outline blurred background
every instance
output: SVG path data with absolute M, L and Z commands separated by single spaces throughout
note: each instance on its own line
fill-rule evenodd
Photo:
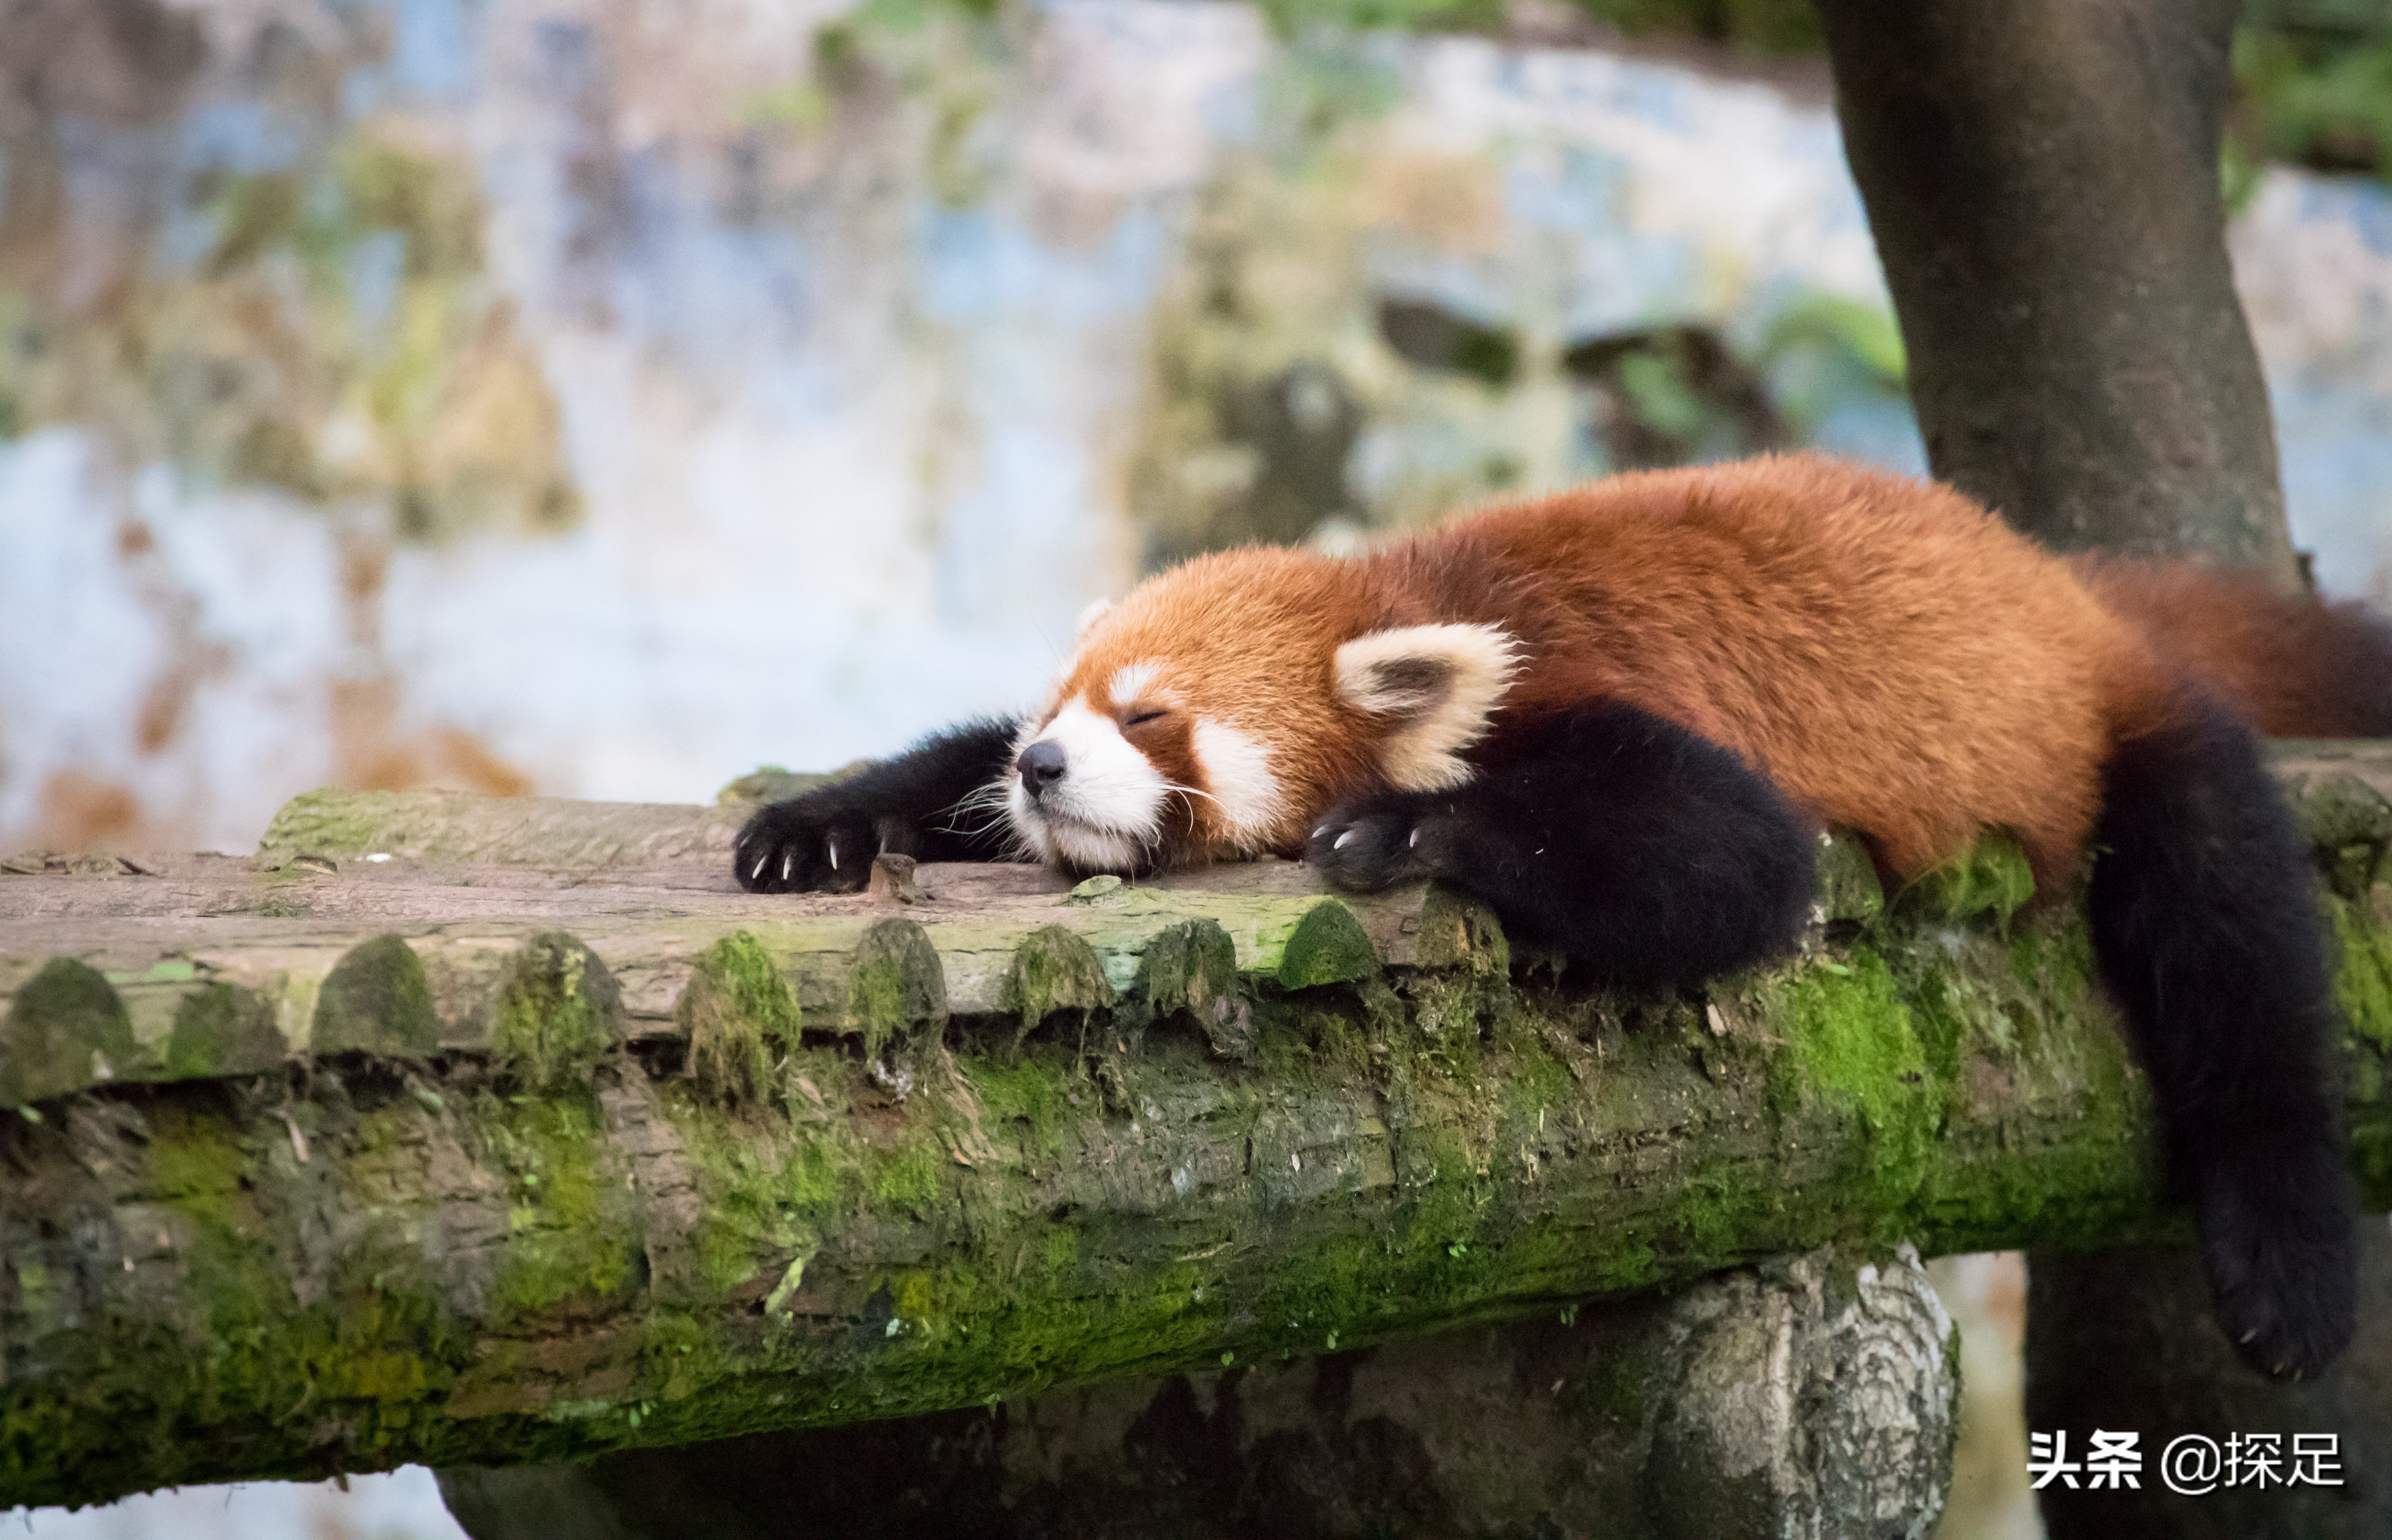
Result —
M 284 798 L 319 783 L 691 802 L 763 762 L 818 769 L 881 751 L 956 716 L 1030 701 L 1084 606 L 1178 556 L 1256 537 L 1345 548 L 1478 501 L 1618 470 L 1813 444 L 1918 471 L 1899 337 L 1840 145 L 1814 23 L 1802 0 L 0 0 L 0 848 L 249 848 Z M 2392 6 L 2381 0 L 2252 0 L 2235 53 L 2239 94 L 2225 165 L 2238 279 L 2271 387 L 2294 537 L 2328 595 L 2392 600 Z M 1945 1536 L 2034 1535 L 2017 1420 L 2018 1262 L 1983 1257 L 1939 1263 L 1939 1282 L 1966 1325 L 1971 1420 Z M 29 1521 L 34 1535 L 451 1535 L 426 1473 L 350 1485 L 189 1494 Z

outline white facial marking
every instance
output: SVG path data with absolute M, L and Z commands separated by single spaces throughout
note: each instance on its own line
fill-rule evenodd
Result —
M 1017 774 L 1008 792 L 1008 809 L 1015 829 L 1047 860 L 1062 859 L 1081 867 L 1126 871 L 1135 869 L 1160 832 L 1167 783 L 1142 753 L 1126 742 L 1116 724 L 1076 697 L 1022 744 L 1053 743 L 1064 751 L 1065 772 L 1034 800 Z
M 1238 729 L 1210 718 L 1199 718 L 1193 727 L 1192 744 L 1201 777 L 1228 828 L 1232 839 L 1241 849 L 1256 850 L 1268 843 L 1285 809 L 1282 793 L 1271 768 L 1269 753 L 1258 740 Z
M 1123 667 L 1112 676 L 1108 687 L 1112 703 L 1116 710 L 1133 704 L 1146 696 L 1159 674 L 1158 666 L 1151 662 L 1138 662 Z

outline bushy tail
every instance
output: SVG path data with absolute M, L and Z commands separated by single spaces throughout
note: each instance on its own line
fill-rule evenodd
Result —
M 2136 628 L 2171 670 L 2198 679 L 2268 737 L 2392 737 L 2392 625 L 2357 602 L 2332 603 L 2280 593 L 2255 574 L 2176 563 L 2084 559 L 2077 570 L 2105 607 Z
M 2199 1226 L 2220 1326 L 2254 1366 L 2276 1376 L 2314 1374 L 2338 1355 L 2353 1330 L 2356 1280 L 2352 1192 L 2328 1068 L 2334 1018 L 2315 882 L 2305 848 L 2247 726 L 2204 692 L 2188 687 L 2164 715 L 2121 740 L 2106 768 L 2088 908 L 2098 964 L 2152 1075 L 2173 1174 Z

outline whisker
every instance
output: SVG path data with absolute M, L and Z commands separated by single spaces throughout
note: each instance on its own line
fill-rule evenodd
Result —
M 1218 798 L 1208 793 L 1196 788 L 1174 782 L 1165 782 L 1164 790 L 1190 796 L 1201 797 L 1213 803 L 1217 808 L 1223 808 Z

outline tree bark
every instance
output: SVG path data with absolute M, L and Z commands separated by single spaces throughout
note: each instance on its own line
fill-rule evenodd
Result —
M 682 1450 L 626 1452 L 583 1466 L 443 1471 L 450 1509 L 478 1540 L 1206 1540 L 1373 1534 L 1582 1534 L 1615 1540 L 1719 1540 L 1864 1533 L 1888 1540 L 1921 1540 L 1932 1531 L 1949 1478 L 1957 1379 L 1951 1324 L 1913 1258 L 1820 1253 L 1669 1293 L 1574 1307 L 1533 1321 L 1141 1382 L 1074 1387 L 1001 1405 L 863 1426 L 752 1436 Z
M 740 895 L 726 871 L 736 810 L 606 809 L 448 796 L 310 794 L 279 820 L 257 858 L 15 859 L 0 877 L 1 1084 L 0 1278 L 0 1504 L 91 1501 L 157 1484 L 388 1467 L 528 1462 L 976 1406 L 1065 1383 L 1150 1378 L 1533 1314 L 1866 1236 L 1932 1251 L 2173 1236 L 2180 1223 L 2152 1185 L 2146 1096 L 2089 978 L 2073 910 L 1999 917 L 1936 910 L 1937 895 L 2002 892 L 1999 881 L 1930 886 L 1886 907 L 1859 851 L 1834 848 L 1806 953 L 1687 1001 L 1592 993 L 1509 948 L 1487 914 L 1435 889 L 1340 900 L 1277 862 L 1070 892 L 1036 868 L 928 867 L 854 897 Z M 2392 832 L 2392 751 L 2334 750 L 2281 766 L 2334 872 L 2362 1011 L 2348 1046 L 2353 1131 L 2379 1199 L 2391 1193 L 2392 894 L 2372 881 Z
M 2225 250 L 2219 154 L 2236 0 L 1820 0 L 1848 157 L 1867 209 L 1907 348 L 1910 389 L 1934 473 L 1997 509 L 2011 524 L 2060 550 L 2101 549 L 2256 567 L 2288 587 L 2298 581 L 2284 520 L 2268 402 Z

